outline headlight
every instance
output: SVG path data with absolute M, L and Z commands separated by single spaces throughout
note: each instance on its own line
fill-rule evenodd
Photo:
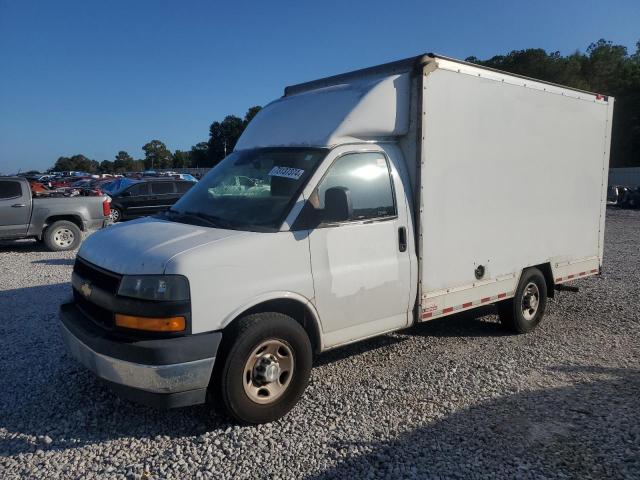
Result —
M 122 278 L 118 292 L 118 295 L 146 300 L 169 301 L 180 301 L 189 299 L 189 284 L 185 277 L 177 275 L 143 275 L 139 276 L 125 276 Z

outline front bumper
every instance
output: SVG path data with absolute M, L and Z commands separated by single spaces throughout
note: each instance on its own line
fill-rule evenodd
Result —
M 127 399 L 159 408 L 169 408 L 204 403 L 215 360 L 215 356 L 221 339 L 221 332 L 215 332 L 164 339 L 142 340 L 119 339 L 97 326 L 83 315 L 73 302 L 61 305 L 59 326 L 63 340 L 68 350 L 74 358 L 100 378 L 111 384 L 116 392 Z

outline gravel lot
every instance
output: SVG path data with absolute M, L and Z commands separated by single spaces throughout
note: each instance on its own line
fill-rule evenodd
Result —
M 640 294 L 640 211 L 608 211 L 604 275 L 575 282 L 581 292 L 559 292 L 549 305 L 546 318 L 537 331 L 524 337 L 504 334 L 492 307 L 434 322 L 319 356 L 308 389 L 300 404 L 283 420 L 258 427 L 236 427 L 205 407 L 160 412 L 120 400 L 65 354 L 56 326 L 57 306 L 69 296 L 73 253 L 47 253 L 32 242 L 0 245 L 0 346 L 2 381 L 0 392 L 0 478 L 350 478 L 640 478 L 640 315 L 637 305 Z

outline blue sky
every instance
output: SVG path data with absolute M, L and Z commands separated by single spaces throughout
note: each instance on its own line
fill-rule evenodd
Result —
M 606 2 L 585 0 L 473 1 L 316 1 L 167 1 L 155 0 L 65 1 L 0 0 L 0 172 L 49 168 L 59 156 L 80 153 L 97 160 L 112 159 L 118 150 L 126 150 L 136 158 L 142 157 L 141 145 L 156 137 L 173 149 L 186 149 L 208 137 L 208 125 L 230 113 L 242 116 L 249 106 L 265 103 L 281 95 L 286 85 L 431 51 L 459 58 L 474 55 L 482 59 L 518 48 L 540 47 L 565 53 L 586 49 L 589 43 L 603 37 L 633 50 L 640 37 L 640 0 L 623 0 Z

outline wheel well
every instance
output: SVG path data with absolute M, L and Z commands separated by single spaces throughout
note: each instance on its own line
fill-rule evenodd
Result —
M 60 215 L 56 216 L 52 216 L 47 218 L 44 223 L 43 229 L 54 223 L 54 222 L 63 220 L 73 222 L 82 232 L 84 229 L 83 222 L 79 217 L 71 215 Z
M 541 264 L 530 267 L 539 269 L 542 273 L 545 279 L 547 288 L 547 295 L 550 299 L 554 297 L 555 287 L 552 271 L 550 263 L 545 263 Z
M 296 300 L 288 299 L 274 299 L 255 305 L 237 317 L 240 318 L 250 314 L 265 312 L 277 312 L 289 316 L 298 322 L 304 328 L 308 335 L 314 352 L 319 353 L 321 349 L 321 341 L 319 329 L 313 315 L 306 305 Z

